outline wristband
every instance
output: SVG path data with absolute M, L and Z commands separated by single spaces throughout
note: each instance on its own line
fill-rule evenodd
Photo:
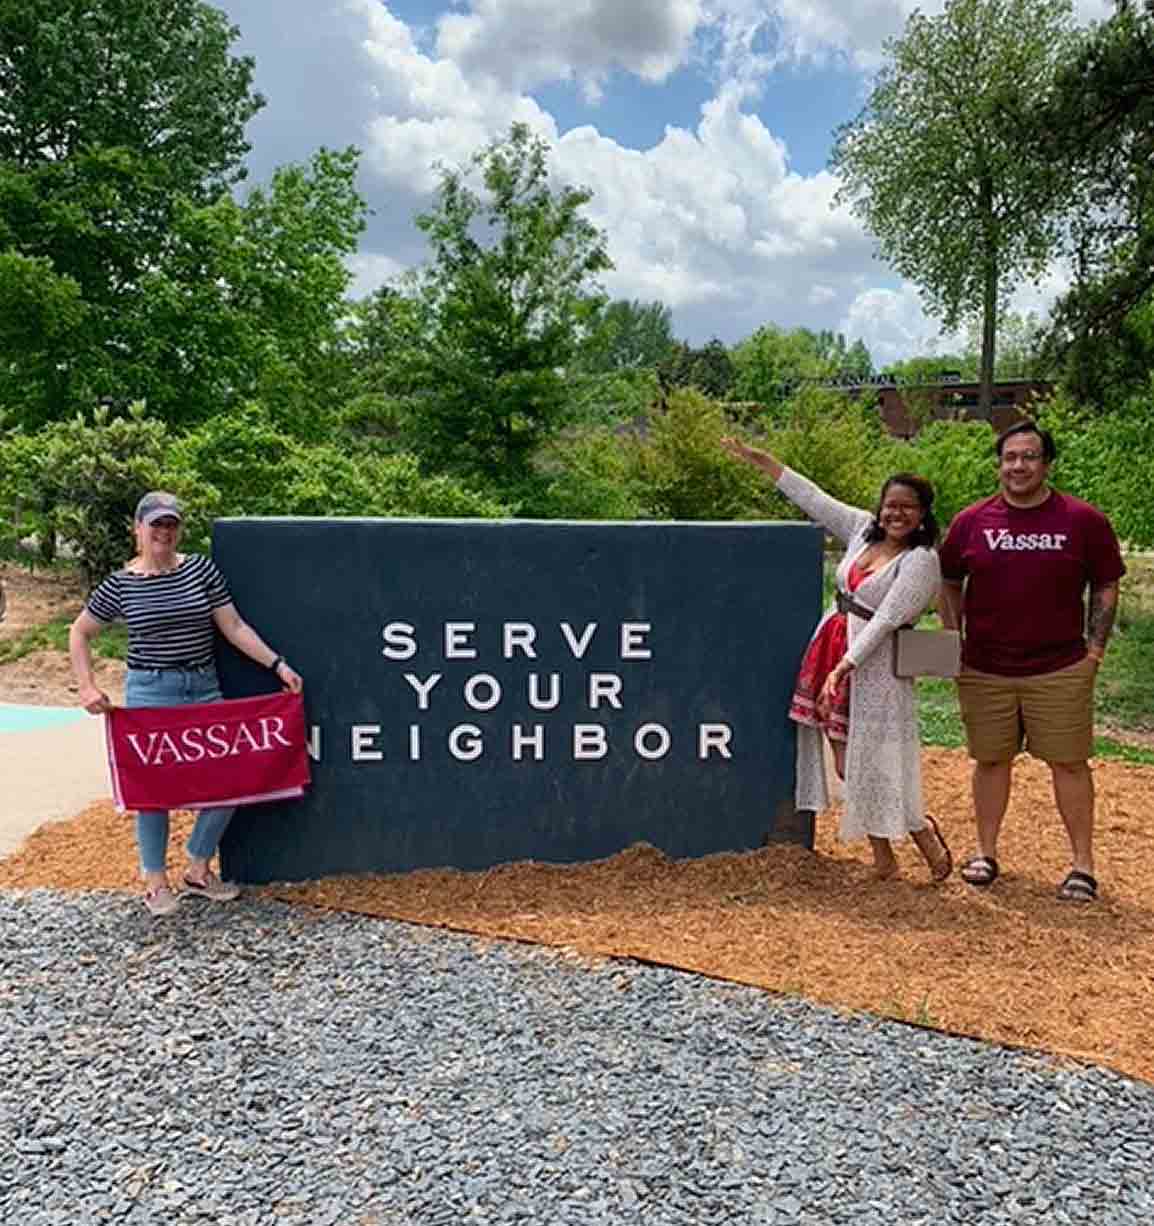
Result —
M 285 663 L 285 659 L 283 655 L 278 655 L 268 667 L 275 675 L 282 663 Z

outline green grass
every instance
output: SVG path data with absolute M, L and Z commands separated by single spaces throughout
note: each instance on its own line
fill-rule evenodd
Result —
M 0 664 L 12 662 L 38 650 L 68 651 L 68 634 L 72 618 L 62 617 L 27 630 L 13 639 L 0 642 Z M 98 657 L 124 660 L 127 653 L 127 631 L 125 627 L 114 623 L 93 641 L 93 654 Z
M 965 746 L 965 736 L 959 710 L 956 689 L 953 681 L 937 678 L 921 678 L 916 682 L 919 722 L 922 744 L 954 748 Z
M 1127 608 L 1125 603 L 1101 667 L 1096 689 L 1096 713 L 1100 722 L 1122 728 L 1154 732 L 1154 696 L 1150 682 L 1154 675 L 1154 610 Z

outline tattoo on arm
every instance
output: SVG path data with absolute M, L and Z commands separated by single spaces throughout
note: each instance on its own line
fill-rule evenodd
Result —
M 1087 633 L 1088 645 L 1103 652 L 1112 631 L 1116 616 L 1119 592 L 1119 584 L 1115 582 L 1091 589 Z

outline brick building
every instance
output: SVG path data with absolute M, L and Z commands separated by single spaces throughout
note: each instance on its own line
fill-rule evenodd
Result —
M 890 432 L 899 437 L 908 438 L 915 434 L 920 423 L 937 419 L 979 419 L 979 385 L 977 381 L 966 381 L 947 375 L 938 380 L 917 384 L 900 384 L 879 376 L 844 388 L 863 397 L 875 396 L 878 409 Z M 1053 384 L 1045 380 L 1020 378 L 999 380 L 994 383 L 989 421 L 997 433 L 1014 422 L 1030 415 L 1033 405 L 1048 398 L 1053 393 Z

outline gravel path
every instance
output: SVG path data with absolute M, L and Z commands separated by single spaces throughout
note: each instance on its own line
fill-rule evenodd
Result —
M 307 912 L 260 900 L 223 907 L 192 901 L 173 920 L 152 921 L 133 898 L 36 892 L 0 894 L 0 1222 L 32 1226 L 84 1226 L 88 1223 L 351 1226 L 528 1222 L 686 1224 L 1099 1223 L 1136 1226 L 1154 1221 L 1154 1087 L 1096 1069 L 1061 1069 L 1042 1059 L 649 967 L 615 963 L 591 967 L 556 952 L 502 945 L 377 920 Z

